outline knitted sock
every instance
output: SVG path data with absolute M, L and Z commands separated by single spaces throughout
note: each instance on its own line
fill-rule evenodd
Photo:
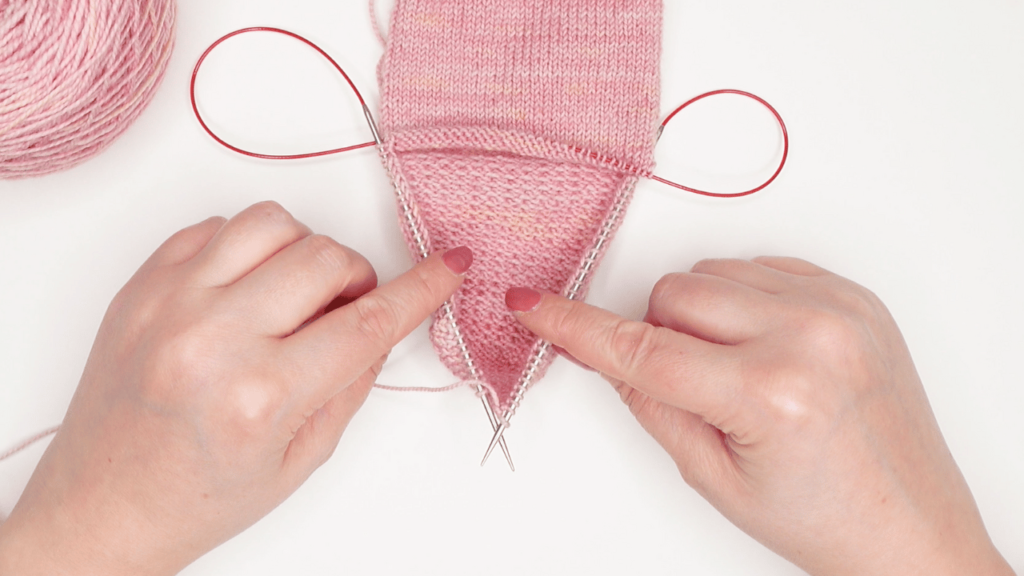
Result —
M 380 65 L 382 154 L 399 196 L 406 239 L 415 256 L 467 244 L 475 253 L 475 263 L 452 303 L 454 325 L 443 315 L 435 319 L 430 335 L 442 360 L 459 378 L 485 380 L 498 392 L 502 409 L 507 408 L 530 363 L 534 362 L 531 383 L 541 376 L 551 358 L 538 357 L 539 341 L 513 318 L 504 305 L 504 293 L 510 286 L 526 286 L 580 298 L 631 196 L 637 172 L 652 169 L 659 100 L 661 0 L 397 0 L 386 50 Z

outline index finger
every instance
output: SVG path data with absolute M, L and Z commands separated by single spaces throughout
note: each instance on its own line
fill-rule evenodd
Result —
M 459 287 L 472 261 L 472 251 L 462 246 L 443 253 L 436 252 L 396 279 L 371 291 L 350 303 L 327 314 L 285 340 L 288 355 L 295 363 L 310 388 L 308 393 L 324 401 L 347 387 L 450 298 Z
M 514 312 L 521 323 L 543 339 L 563 348 L 578 359 L 608 376 L 620 380 L 660 401 L 700 415 L 713 425 L 721 421 L 734 401 L 741 382 L 739 375 L 739 359 L 732 348 L 643 322 L 631 321 L 599 308 L 551 294 L 542 294 L 531 309 Z M 513 288 L 506 297 L 512 308 L 516 308 L 516 298 L 512 297 Z

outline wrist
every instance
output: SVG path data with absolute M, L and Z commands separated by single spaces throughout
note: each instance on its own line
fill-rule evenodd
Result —
M 43 530 L 33 526 L 29 519 L 24 518 L 25 514 L 16 512 L 0 526 L 0 574 L 8 574 L 22 576 L 32 576 L 49 574 L 60 575 L 72 573 L 72 566 L 67 563 L 72 554 L 57 555 L 54 543 L 58 541 L 70 544 L 73 550 L 74 544 L 58 533 L 51 533 L 48 539 L 42 538 Z M 79 566 L 75 569 L 84 574 L 92 574 L 90 570 L 83 571 L 84 566 Z
M 885 552 L 851 555 L 851 559 L 859 557 L 860 561 L 833 563 L 831 569 L 808 571 L 813 574 L 833 576 L 872 574 L 899 576 L 960 576 L 966 574 L 981 576 L 1017 576 L 985 534 L 984 539 L 974 538 L 961 534 L 959 538 L 942 545 L 934 542 L 924 546 L 922 542 L 905 542 L 901 545 L 889 547 Z
M 154 572 L 151 566 L 135 565 L 117 551 L 118 547 L 104 538 L 99 531 L 87 526 L 70 526 L 52 511 L 27 509 L 20 505 L 0 527 L 0 574 L 16 576 L 159 576 L 165 572 Z
M 83 563 L 76 551 L 78 547 L 72 538 L 55 530 L 48 530 L 38 522 L 39 518 L 26 517 L 31 515 L 17 510 L 0 527 L 0 574 L 8 574 L 20 576 L 67 575 L 74 573 L 85 575 L 97 574 L 87 563 Z

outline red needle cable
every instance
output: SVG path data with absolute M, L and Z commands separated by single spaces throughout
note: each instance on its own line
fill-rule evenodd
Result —
M 340 148 L 316 152 L 290 155 L 272 155 L 253 152 L 239 148 L 227 142 L 214 133 L 202 118 L 197 105 L 195 90 L 198 73 L 205 60 L 214 49 L 227 40 L 240 34 L 254 32 L 270 32 L 285 35 L 300 41 L 309 46 L 325 57 L 344 78 L 355 94 L 364 111 L 369 111 L 360 92 L 348 75 L 336 61 L 322 49 L 307 39 L 294 33 L 281 29 L 269 27 L 251 27 L 234 31 L 222 37 L 209 46 L 197 61 L 191 77 L 190 88 L 190 95 L 192 107 L 195 115 L 202 128 L 217 142 L 227 148 L 237 153 L 256 158 L 274 160 L 287 160 L 319 157 L 374 146 L 376 142 L 372 141 Z M 375 130 L 371 125 L 371 131 Z
M 379 143 L 376 128 L 364 99 L 352 80 L 337 62 L 328 54 L 314 43 L 299 35 L 282 29 L 270 27 L 251 27 L 232 32 L 221 37 L 207 48 L 199 58 L 192 73 L 190 85 L 190 95 L 193 111 L 202 128 L 217 142 L 227 148 L 240 154 L 261 159 L 278 160 L 286 160 L 319 157 L 372 146 Z M 296 39 L 312 48 L 328 60 L 331 64 L 344 78 L 356 96 L 365 113 L 374 141 L 328 150 L 309 153 L 286 155 L 272 155 L 253 152 L 242 149 L 227 142 L 214 133 L 202 118 L 198 108 L 195 92 L 197 78 L 202 65 L 211 52 L 228 39 L 238 35 L 252 32 L 268 32 L 280 34 Z M 789 141 L 788 130 L 782 117 L 776 109 L 763 99 L 751 93 L 734 89 L 719 89 L 702 94 L 690 99 L 672 111 L 663 121 L 659 130 L 659 137 L 671 120 L 681 111 L 696 102 L 712 96 L 724 94 L 735 94 L 755 100 L 769 110 L 775 117 L 782 131 L 784 146 L 781 160 L 777 168 L 768 180 L 753 189 L 737 193 L 715 193 L 690 187 L 650 174 L 651 179 L 688 192 L 711 197 L 732 198 L 745 196 L 756 193 L 771 184 L 779 175 L 787 162 L 789 149 Z M 591 153 L 591 157 L 597 157 L 597 153 Z
M 699 95 L 685 102 L 670 113 L 662 123 L 659 132 L 659 137 L 669 122 L 681 111 L 692 104 L 707 97 L 723 94 L 734 94 L 750 98 L 758 102 L 768 109 L 775 117 L 781 129 L 784 141 L 784 148 L 780 163 L 770 178 L 758 187 L 740 193 L 714 193 L 685 186 L 651 174 L 652 179 L 685 191 L 706 196 L 724 198 L 732 198 L 745 196 L 756 193 L 771 184 L 781 172 L 787 161 L 789 148 L 789 138 L 786 125 L 778 111 L 762 98 L 748 92 L 732 89 L 719 89 Z

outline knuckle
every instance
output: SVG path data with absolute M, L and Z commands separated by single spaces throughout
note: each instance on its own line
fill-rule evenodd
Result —
M 772 422 L 785 429 L 805 433 L 820 433 L 834 425 L 844 404 L 855 391 L 851 389 L 851 375 L 859 373 L 864 353 L 862 327 L 846 314 L 833 310 L 814 309 L 805 311 L 800 319 L 801 329 L 792 342 L 783 349 L 773 348 L 769 356 L 758 363 L 761 367 L 753 373 L 762 406 Z
M 356 326 L 361 335 L 373 342 L 389 349 L 397 335 L 398 315 L 393 304 L 382 298 L 370 295 L 357 299 L 352 303 L 356 316 Z
M 287 222 L 292 220 L 292 216 L 285 208 L 275 201 L 262 201 L 251 206 L 246 212 L 256 219 L 272 223 L 283 222 Z
M 659 279 L 653 288 L 649 301 L 650 307 L 654 308 L 664 304 L 673 300 L 679 296 L 680 288 L 680 283 L 683 274 L 675 273 L 666 275 Z
M 248 225 L 261 229 L 270 229 L 301 230 L 306 228 L 293 217 L 291 213 L 278 203 L 274 201 L 264 201 L 253 205 L 244 212 L 244 218 L 248 221 Z
M 200 421 L 214 426 L 218 434 L 223 434 L 236 446 L 252 445 L 254 439 L 265 436 L 280 422 L 290 394 L 289 381 L 268 362 L 250 365 L 241 360 L 238 347 L 229 339 L 225 339 L 222 325 L 195 319 L 184 318 L 144 337 L 139 345 L 144 351 L 136 392 L 141 401 L 161 412 L 196 414 Z M 202 414 L 195 413 L 201 402 Z M 226 358 L 236 359 L 228 364 L 224 363 Z
M 887 316 L 887 309 L 879 298 L 869 290 L 839 277 L 834 278 L 843 284 L 835 291 L 836 297 L 845 310 L 849 311 L 853 315 L 864 320 Z
M 145 377 L 139 380 L 139 393 L 149 403 L 162 406 L 172 406 L 192 396 L 194 392 L 205 388 L 211 376 L 205 368 L 211 364 L 211 360 L 217 353 L 217 341 L 211 341 L 195 331 L 172 328 L 154 336 L 152 340 L 160 342 L 145 356 L 144 365 Z
M 761 255 L 751 259 L 751 262 L 773 268 L 784 262 L 795 262 L 800 259 L 769 255 Z
M 633 416 L 641 420 L 647 417 L 647 412 L 651 406 L 650 397 L 630 386 L 624 384 L 616 386 L 621 400 L 627 407 Z
M 888 314 L 888 309 L 880 298 L 871 290 L 858 286 L 858 292 L 860 299 L 870 312 L 877 314 L 883 313 Z
M 244 440 L 266 435 L 281 420 L 282 408 L 288 400 L 288 389 L 278 380 L 261 375 L 238 378 L 224 388 L 220 409 L 229 432 L 233 437 Z
M 801 356 L 809 358 L 829 353 L 831 357 L 842 353 L 859 338 L 859 322 L 856 316 L 848 312 L 845 306 L 832 295 L 819 292 L 791 299 L 780 320 L 786 329 L 792 342 L 791 350 L 802 351 Z
M 401 310 L 410 311 L 417 311 L 425 316 L 432 312 L 438 307 L 450 296 L 451 292 L 446 286 L 445 282 L 441 280 L 439 275 L 432 273 L 418 266 L 412 269 L 411 284 L 404 293 Z M 393 320 L 400 320 L 399 308 L 393 302 L 389 302 Z
M 277 202 L 272 200 L 268 200 L 253 204 L 250 208 L 251 213 L 255 216 L 259 218 L 273 221 L 278 220 L 291 220 L 291 214 L 281 205 Z
M 843 364 L 857 348 L 861 338 L 861 331 L 858 322 L 845 313 L 832 310 L 815 310 L 808 315 L 806 322 L 808 329 L 809 344 L 816 354 L 829 362 Z
M 548 321 L 547 326 L 553 336 L 549 338 L 560 345 L 571 342 L 575 343 L 585 338 L 589 338 L 588 329 L 588 322 L 586 316 L 575 303 L 563 303 L 552 308 L 552 315 Z
M 123 326 L 136 326 L 144 323 L 148 315 L 139 310 L 140 307 L 136 301 L 132 284 L 134 278 L 116 294 L 108 307 L 107 316 Z
M 352 258 L 347 249 L 334 240 L 327 236 L 318 234 L 310 235 L 306 240 L 307 249 L 312 253 L 316 262 L 325 268 L 332 272 L 344 271 L 352 265 Z
M 814 392 L 815 383 L 809 378 L 805 372 L 799 370 L 779 371 L 769 384 L 769 390 L 766 395 L 766 403 L 773 421 L 789 428 L 806 428 L 815 420 L 815 416 L 819 407 Z
M 152 325 L 157 319 L 176 307 L 178 303 L 175 297 L 175 279 L 163 270 L 154 270 L 145 275 L 136 275 L 116 294 L 109 305 L 105 319 L 115 323 L 125 333 L 134 337 Z
M 694 273 L 704 274 L 713 273 L 714 270 L 719 269 L 730 262 L 729 260 L 717 258 L 710 258 L 706 259 L 703 259 L 694 264 L 690 271 Z
M 625 368 L 641 367 L 650 363 L 657 353 L 657 329 L 653 326 L 646 323 L 621 320 L 610 330 L 610 355 L 615 365 Z
M 776 427 L 798 433 L 811 433 L 825 429 L 835 422 L 835 396 L 831 388 L 833 384 L 808 362 L 791 361 L 774 365 L 762 373 L 758 388 L 759 404 L 767 419 Z
M 437 284 L 437 276 L 430 274 L 421 267 L 418 266 L 413 268 L 413 273 L 412 278 L 415 284 L 412 293 L 426 297 L 430 297 L 439 292 Z

